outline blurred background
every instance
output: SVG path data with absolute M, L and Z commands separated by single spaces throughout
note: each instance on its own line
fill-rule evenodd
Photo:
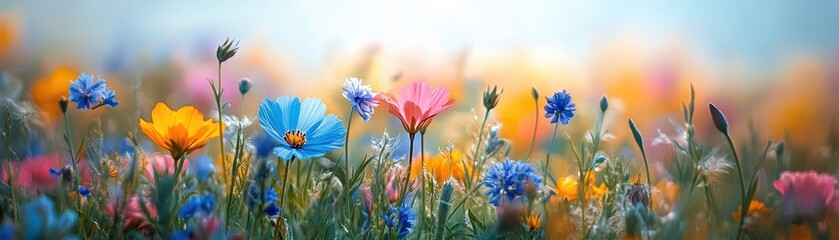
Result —
M 764 139 L 786 139 L 788 146 L 800 150 L 803 166 L 815 167 L 834 155 L 829 151 L 839 104 L 833 95 L 839 88 L 839 1 L 689 1 L 525 1 L 298 1 L 294 2 L 262 1 L 141 2 L 0 1 L 0 68 L 3 72 L 3 93 L 31 102 L 46 136 L 59 138 L 57 99 L 66 94 L 69 81 L 82 72 L 103 76 L 116 91 L 121 106 L 112 110 L 76 111 L 73 125 L 88 130 L 92 123 L 101 123 L 107 134 L 126 135 L 126 128 L 136 133 L 137 117 L 147 117 L 153 103 L 163 100 L 171 106 L 196 105 L 209 117 L 215 106 L 207 79 L 217 78 L 216 46 L 229 37 L 239 41 L 240 53 L 224 65 L 225 97 L 234 113 L 240 100 L 235 88 L 239 78 L 251 78 L 257 87 L 243 99 L 242 112 L 254 118 L 259 99 L 286 94 L 324 98 L 330 112 L 346 120 L 347 106 L 339 91 L 345 77 L 360 77 L 376 91 L 397 90 L 410 81 L 425 81 L 451 90 L 457 106 L 432 123 L 425 151 L 434 152 L 451 143 L 465 151 L 476 126 L 475 115 L 482 115 L 481 94 L 487 84 L 496 84 L 506 89 L 489 122 L 502 125 L 501 136 L 512 141 L 511 157 L 525 157 L 535 120 L 540 117 L 536 144 L 544 149 L 552 130 L 531 99 L 531 87 L 536 87 L 542 97 L 567 88 L 578 105 L 578 117 L 562 130 L 577 138 L 592 127 L 598 110 L 597 101 L 603 94 L 611 100 L 607 126 L 617 139 L 616 150 L 629 141 L 625 118 L 633 117 L 650 141 L 661 131 L 672 132 L 674 122 L 681 122 L 681 103 L 689 100 L 691 83 L 697 89 L 697 130 L 700 138 L 717 138 L 707 112 L 707 102 L 714 102 L 729 116 L 735 136 L 748 137 L 750 123 Z M 380 107 L 370 123 L 352 125 L 352 135 L 362 142 L 388 128 L 393 135 L 402 132 L 399 123 Z M 667 155 L 666 146 L 653 150 L 653 158 Z M 352 144 L 353 148 L 366 148 L 368 144 Z

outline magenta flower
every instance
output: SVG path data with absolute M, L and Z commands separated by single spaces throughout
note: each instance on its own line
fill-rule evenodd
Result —
M 398 95 L 393 95 L 389 93 L 380 94 L 382 101 L 388 108 L 390 113 L 399 118 L 402 123 L 405 130 L 410 134 L 415 134 L 430 124 L 433 117 L 451 107 L 455 101 L 450 98 L 449 90 L 442 88 L 431 89 L 425 82 L 413 82 L 401 90 Z
M 778 180 L 774 181 L 774 187 L 782 194 L 782 201 L 780 209 L 780 214 L 786 219 L 790 219 L 795 223 L 801 223 L 815 221 L 821 221 L 826 213 L 836 213 L 839 209 L 839 191 L 836 191 L 836 187 L 837 180 L 833 175 L 817 173 L 814 171 L 808 171 L 806 172 L 783 172 Z
M 145 175 L 149 182 L 154 183 L 154 177 L 155 173 L 160 176 L 173 175 L 177 167 L 174 159 L 171 155 L 167 154 L 157 154 L 147 158 L 148 164 L 145 169 Z M 189 167 L 189 161 L 185 159 L 180 173 L 184 173 Z

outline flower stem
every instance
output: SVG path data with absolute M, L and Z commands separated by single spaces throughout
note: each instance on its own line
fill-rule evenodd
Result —
M 282 195 L 280 199 L 280 204 L 279 206 L 281 210 L 281 214 L 277 217 L 277 221 L 275 227 L 275 233 L 281 236 L 282 235 L 280 232 L 279 228 L 280 222 L 282 222 L 283 217 L 282 216 L 285 211 L 286 207 L 285 209 L 284 203 L 287 197 L 286 190 L 289 184 L 288 181 L 289 170 L 295 158 L 293 155 L 292 157 L 287 163 L 284 171 L 283 182 L 282 181 L 283 186 L 282 191 Z
M 411 175 L 413 156 L 415 133 L 409 133 L 409 137 L 410 141 L 409 146 L 408 161 L 409 159 L 407 173 L 405 174 L 405 178 L 404 185 L 401 192 L 402 192 L 399 197 L 401 198 L 400 203 L 401 207 L 403 203 L 404 204 L 406 196 L 408 192 L 409 184 Z
M 538 127 L 539 117 L 539 107 L 538 98 L 536 98 L 534 102 L 535 109 L 534 124 L 532 135 L 530 143 L 530 146 L 526 159 L 530 160 L 530 158 L 534 149 L 536 135 Z
M 69 118 L 65 111 L 64 116 L 65 134 L 65 139 L 68 145 L 68 150 L 70 154 L 70 160 L 72 168 L 73 178 L 74 183 L 70 185 L 72 189 L 77 192 L 76 204 L 78 213 L 82 211 L 81 201 L 82 195 L 78 191 L 80 184 L 80 179 L 79 175 L 82 174 L 78 171 L 77 164 L 77 159 L 76 154 L 73 149 L 74 147 L 72 140 L 71 130 L 69 126 Z M 82 239 L 86 239 L 86 232 L 84 228 L 85 224 L 84 223 L 83 214 L 79 214 L 79 225 Z
M 559 125 L 559 123 L 555 123 L 553 132 L 552 132 L 550 144 L 546 154 L 546 157 L 543 170 L 546 177 L 550 177 L 550 160 L 551 152 L 553 151 L 553 147 L 555 143 L 555 140 L 557 132 Z
M 741 211 L 740 215 L 741 217 L 739 223 L 737 235 L 738 240 L 742 238 L 742 234 L 745 226 L 746 215 L 748 211 L 750 203 L 751 203 L 750 199 L 747 199 L 746 192 L 746 188 L 745 184 L 743 171 L 734 145 L 732 140 L 728 132 L 725 132 L 724 134 L 731 150 L 737 167 L 741 191 Z
M 426 190 L 425 183 L 425 176 L 424 171 L 425 173 L 424 156 L 424 139 L 425 134 L 424 133 L 420 135 L 420 142 L 421 168 L 419 173 L 421 186 L 420 192 L 421 212 L 419 215 L 420 222 L 418 234 L 418 239 L 422 239 L 422 235 L 425 223 L 426 208 L 425 199 Z

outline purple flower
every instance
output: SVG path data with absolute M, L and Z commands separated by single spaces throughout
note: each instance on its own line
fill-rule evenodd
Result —
M 572 102 L 572 98 L 569 93 L 565 89 L 561 92 L 556 92 L 552 97 L 546 97 L 548 103 L 543 107 L 546 112 L 545 118 L 550 118 L 552 124 L 557 123 L 557 121 L 561 122 L 563 125 L 567 125 L 569 123 L 570 119 L 574 117 L 574 112 L 576 109 L 576 105 Z
M 373 93 L 369 85 L 362 85 L 362 81 L 357 78 L 350 78 L 346 79 L 342 88 L 342 94 L 352 105 L 353 111 L 357 112 L 366 123 L 373 113 L 376 106 L 378 106 L 379 102 L 376 98 L 376 94 Z

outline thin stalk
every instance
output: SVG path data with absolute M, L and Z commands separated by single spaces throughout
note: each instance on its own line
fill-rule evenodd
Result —
M 408 191 L 410 179 L 410 173 L 412 169 L 413 153 L 414 145 L 415 133 L 411 133 L 413 134 L 409 134 L 409 147 L 408 160 L 409 160 L 407 172 L 405 175 L 405 178 L 404 185 L 402 189 L 402 193 L 400 195 L 401 200 L 400 201 L 400 207 L 404 202 L 405 198 Z
M 535 118 L 533 130 L 531 139 L 530 143 L 530 147 L 526 159 L 528 159 L 529 160 L 531 156 L 534 149 L 536 135 L 538 127 L 539 118 L 539 107 L 538 98 L 536 98 L 534 102 L 535 110 Z
M 489 115 L 490 111 L 488 108 L 485 112 L 485 113 L 484 117 L 480 126 L 478 138 L 475 149 L 473 155 L 474 160 L 477 161 L 481 159 L 479 155 L 480 153 L 480 147 L 482 143 L 483 139 L 483 131 Z
M 347 187 L 344 191 L 345 210 L 351 209 L 350 202 L 351 194 L 349 191 L 349 185 L 350 176 L 352 176 L 350 167 L 349 162 L 349 148 L 350 128 L 352 123 L 354 108 L 351 107 L 348 117 L 347 124 L 347 129 L 345 137 L 344 152 L 344 156 L 345 160 L 344 160 L 346 172 L 345 170 L 345 179 L 343 179 L 343 185 Z
M 550 144 L 546 154 L 546 157 L 544 167 L 544 173 L 547 177 L 549 176 L 550 166 L 550 158 L 553 147 L 555 143 L 555 140 L 557 132 L 559 125 L 559 123 L 555 123 L 553 132 L 552 132 Z
M 282 195 L 280 199 L 280 206 L 279 204 L 280 210 L 281 208 L 284 213 L 285 208 L 284 204 L 287 194 L 286 195 L 286 190 L 289 184 L 288 181 L 289 170 L 295 158 L 293 155 L 292 157 L 287 163 L 284 171 L 283 182 Z M 282 238 L 279 228 L 279 226 L 282 221 L 282 213 L 281 215 L 277 217 L 277 222 L 276 222 L 274 231 L 276 236 L 277 235 L 281 237 L 279 238 Z
M 66 136 L 65 136 L 68 146 L 68 150 L 70 154 L 70 160 L 73 172 L 73 177 L 74 183 L 70 185 L 72 189 L 76 191 L 78 195 L 76 199 L 77 211 L 81 212 L 82 208 L 81 203 L 81 195 L 78 191 L 80 184 L 80 173 L 77 167 L 77 161 L 73 145 L 72 138 L 71 130 L 69 126 L 69 118 L 65 111 L 64 116 L 64 121 Z M 84 223 L 83 214 L 79 214 L 79 226 L 82 237 L 82 239 L 86 239 L 86 232 L 84 228 L 85 224 Z
M 746 188 L 744 179 L 744 175 L 742 169 L 735 147 L 729 133 L 725 132 L 724 135 L 731 149 L 736 165 L 738 172 L 738 176 L 740 184 L 741 192 L 741 211 L 739 224 L 737 236 L 738 240 L 742 238 L 742 234 L 745 226 L 746 213 L 747 214 L 750 203 L 750 199 L 746 199 Z
M 217 84 L 215 95 L 216 104 L 218 112 L 218 128 L 219 134 L 223 134 L 224 127 L 223 118 L 223 112 L 221 100 L 221 95 L 223 92 L 222 85 L 222 64 L 223 63 L 219 62 L 218 67 L 218 75 Z M 219 141 L 221 157 L 222 163 L 226 163 L 226 154 L 224 144 L 224 137 L 219 137 Z
M 424 156 L 424 139 L 425 134 L 424 133 L 420 135 L 420 143 L 421 165 L 420 173 L 419 173 L 421 185 L 420 193 L 421 211 L 419 218 L 420 222 L 418 234 L 418 239 L 421 239 L 425 223 L 426 206 L 425 201 L 426 188 L 425 184 L 425 176 L 424 171 L 425 173 Z

